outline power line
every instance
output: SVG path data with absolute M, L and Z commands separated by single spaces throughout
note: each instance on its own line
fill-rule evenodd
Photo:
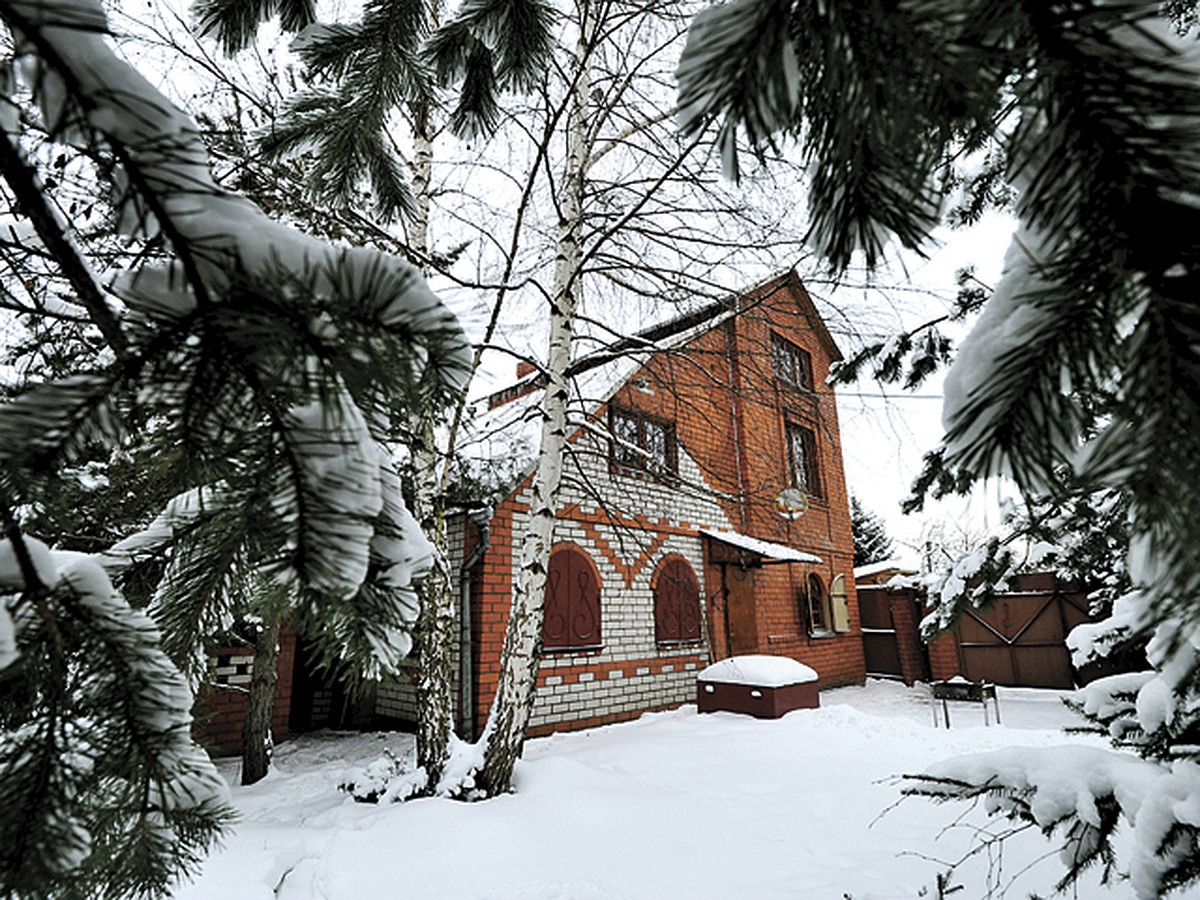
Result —
M 852 397 L 878 399 L 901 400 L 943 400 L 945 395 L 923 395 L 900 393 L 892 394 L 884 393 L 852 392 L 840 390 L 836 390 L 834 394 L 838 397 Z

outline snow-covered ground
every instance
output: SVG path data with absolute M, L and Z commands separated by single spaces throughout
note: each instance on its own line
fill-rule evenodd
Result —
M 925 690 L 874 680 L 866 685 L 823 692 L 819 710 L 797 711 L 771 722 L 725 713 L 697 715 L 694 705 L 625 724 L 531 741 L 517 771 L 518 793 L 481 804 L 425 799 L 381 807 L 356 803 L 335 787 L 342 773 L 375 759 L 385 747 L 401 754 L 411 745 L 409 735 L 320 733 L 281 744 L 269 777 L 251 788 L 232 787 L 233 801 L 243 816 L 224 847 L 209 859 L 196 882 L 179 890 L 181 900 L 593 900 L 785 900 L 855 900 L 936 897 L 935 877 L 977 845 L 983 811 L 900 797 L 899 777 L 952 755 L 1008 747 L 1040 747 L 1069 743 L 1108 746 L 1097 738 L 1064 734 L 1060 728 L 1078 721 L 1062 706 L 1058 692 L 1000 688 L 1001 726 L 984 727 L 981 706 L 952 703 L 952 728 L 934 727 Z M 966 862 L 954 877 L 964 888 L 955 898 L 1049 894 L 1062 871 L 1046 840 L 1028 831 Z M 1093 876 L 1076 894 L 1087 899 L 1129 896 L 1128 886 L 1100 887 Z M 226 762 L 221 771 L 236 781 L 236 765 Z

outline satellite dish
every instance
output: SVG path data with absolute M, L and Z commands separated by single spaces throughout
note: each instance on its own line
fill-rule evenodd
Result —
M 807 510 L 809 506 L 809 500 L 807 495 L 799 489 L 790 487 L 784 489 L 778 496 L 776 502 L 777 511 L 782 517 L 794 520 L 800 518 Z

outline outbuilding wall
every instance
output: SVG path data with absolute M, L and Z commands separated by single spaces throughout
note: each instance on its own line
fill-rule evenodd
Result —
M 241 754 L 242 736 L 249 686 L 253 669 L 254 647 L 231 645 L 216 649 L 209 659 L 210 675 L 208 684 L 201 690 L 193 707 L 193 738 L 212 754 L 219 755 Z M 285 624 L 281 631 L 279 643 L 278 678 L 276 686 L 271 727 L 273 739 L 279 740 L 288 736 L 296 642 L 295 629 Z

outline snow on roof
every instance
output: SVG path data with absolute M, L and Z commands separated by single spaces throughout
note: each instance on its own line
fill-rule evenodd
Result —
M 854 568 L 854 575 L 857 579 L 893 570 L 900 574 L 916 574 L 919 570 L 919 565 L 912 560 L 900 557 L 890 558 Z
M 712 538 L 770 559 L 787 562 L 819 563 L 823 560 L 819 557 L 787 546 L 758 539 L 737 532 L 700 529 L 700 533 Z
M 707 682 L 775 687 L 818 681 L 818 675 L 813 669 L 791 658 L 767 655 L 744 655 L 727 658 L 712 664 L 698 674 L 698 680 Z

